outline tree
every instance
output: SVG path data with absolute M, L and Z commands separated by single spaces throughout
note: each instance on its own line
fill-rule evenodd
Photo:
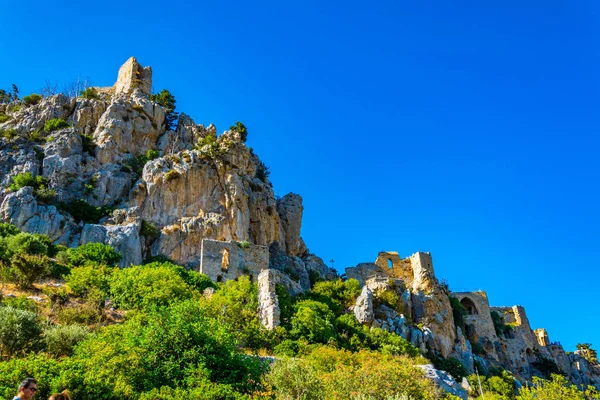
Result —
M 12 86 L 12 101 L 16 101 L 19 100 L 18 93 L 19 95 L 19 90 L 17 86 L 14 83 L 10 86 Z
M 231 126 L 230 129 L 231 131 L 239 133 L 243 142 L 246 142 L 247 138 L 247 129 L 244 124 L 238 121 L 235 125 Z
M 580 353 L 586 360 L 592 364 L 598 364 L 597 351 L 591 348 L 592 345 L 589 343 L 581 343 L 576 345 L 576 346 Z
M 158 93 L 153 94 L 150 96 L 150 100 L 155 102 L 161 106 L 165 108 L 165 118 L 164 123 L 167 130 L 172 130 L 178 117 L 178 113 L 175 112 L 176 106 L 176 101 L 173 95 L 166 89 L 163 89 Z

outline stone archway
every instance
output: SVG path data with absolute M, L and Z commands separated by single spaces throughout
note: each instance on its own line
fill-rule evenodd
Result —
M 464 298 L 460 300 L 461 305 L 466 309 L 468 315 L 475 315 L 479 314 L 479 313 L 475 304 L 472 300 L 467 297 L 464 297 Z

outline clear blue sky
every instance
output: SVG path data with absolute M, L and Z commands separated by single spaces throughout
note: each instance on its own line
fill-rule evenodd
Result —
M 275 191 L 280 195 L 293 191 L 304 196 L 305 213 L 302 234 L 311 251 L 328 260 L 335 259 L 337 269 L 374 259 L 380 250 L 395 250 L 405 257 L 417 251 L 431 251 L 437 276 L 447 279 L 452 290 L 486 289 L 492 305 L 524 305 L 533 327 L 547 327 L 551 339 L 572 350 L 577 342 L 590 342 L 600 349 L 599 249 L 600 42 L 599 5 L 596 1 L 418 2 L 213 2 L 195 5 L 175 0 L 167 2 L 106 1 L 102 2 L 14 1 L 3 5 L 0 41 L 0 87 L 9 88 L 14 81 L 24 94 L 39 90 L 47 80 L 63 84 L 82 76 L 103 87 L 114 83 L 118 68 L 131 54 L 154 69 L 154 89 L 168 88 L 176 96 L 178 109 L 192 116 L 197 123 L 215 123 L 220 133 L 239 119 L 249 128 L 249 144 L 271 168 Z

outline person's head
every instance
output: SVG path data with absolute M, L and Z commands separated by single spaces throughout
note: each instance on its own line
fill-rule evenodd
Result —
M 48 400 L 71 400 L 70 394 L 68 390 L 65 390 L 60 393 L 58 393 L 52 394 Z
M 37 381 L 33 378 L 27 378 L 22 381 L 19 387 L 19 398 L 22 400 L 32 400 L 37 390 Z

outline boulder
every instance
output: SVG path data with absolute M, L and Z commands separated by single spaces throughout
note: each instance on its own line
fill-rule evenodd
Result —
M 353 311 L 356 318 L 360 323 L 364 324 L 368 324 L 372 322 L 374 318 L 373 301 L 373 294 L 371 290 L 366 286 L 364 286 L 361 293 L 357 299 L 355 306 Z

